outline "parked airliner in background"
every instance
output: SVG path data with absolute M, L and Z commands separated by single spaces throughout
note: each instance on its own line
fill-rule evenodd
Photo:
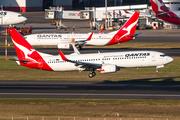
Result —
M 130 17 L 135 11 L 130 11 L 124 10 L 120 10 L 122 16 Z M 140 15 L 138 16 L 143 17 L 152 17 L 152 16 L 150 13 L 146 12 L 140 11 Z
M 165 5 L 162 0 L 149 0 L 151 1 L 152 11 L 155 13 L 156 17 L 157 17 L 165 21 L 173 24 L 180 25 L 180 11 L 173 11 L 169 10 L 169 8 L 165 6 Z
M 18 57 L 15 57 L 16 62 L 20 65 L 25 66 L 29 68 L 33 68 L 42 70 L 55 71 L 91 71 L 89 75 L 90 79 L 96 75 L 95 70 L 99 70 L 102 73 L 110 73 L 115 72 L 121 69 L 122 68 L 145 67 L 151 67 L 156 66 L 157 69 L 163 67 L 164 67 L 164 65 L 169 63 L 173 61 L 173 58 L 168 56 L 163 53 L 154 51 L 136 51 L 120 52 L 98 53 L 84 54 L 80 54 L 80 53 L 77 49 L 73 43 L 72 45 L 73 47 L 75 52 L 74 53 L 69 55 L 64 55 L 59 49 L 59 55 L 51 55 L 39 52 L 34 49 L 15 29 L 10 29 L 10 33 L 16 52 Z
M 28 19 L 21 14 L 16 12 L 8 11 L 0 10 L 0 25 L 10 25 L 17 24 L 23 22 L 27 20 Z
M 24 36 L 25 39 L 32 45 L 57 45 L 59 49 L 70 49 L 72 41 L 72 38 L 75 45 L 81 49 L 81 46 L 102 46 L 115 44 L 123 42 L 126 42 L 135 38 L 139 33 L 135 34 L 135 32 L 139 16 L 140 11 L 136 11 L 129 20 L 125 23 L 123 27 L 114 33 L 114 32 L 106 34 L 100 34 L 102 33 L 95 34 L 94 33 L 91 39 L 92 40 L 86 40 L 89 35 L 87 34 L 77 34 L 73 33 L 69 34 L 62 34 L 58 33 L 52 34 L 53 33 L 47 34 L 33 34 Z

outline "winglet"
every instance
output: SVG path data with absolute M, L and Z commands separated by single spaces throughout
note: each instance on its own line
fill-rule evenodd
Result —
M 103 27 L 99 33 L 101 34 L 103 32 L 104 28 Z
M 129 12 L 125 10 L 123 10 L 124 12 L 128 14 Z
M 91 40 L 93 33 L 93 31 L 88 38 L 87 41 Z
M 60 55 L 62 59 L 62 60 L 67 61 L 69 61 L 64 55 L 61 51 L 62 50 L 58 49 Z

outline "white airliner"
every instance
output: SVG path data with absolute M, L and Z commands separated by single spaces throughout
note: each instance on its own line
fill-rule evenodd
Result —
M 28 19 L 21 14 L 16 12 L 8 11 L 1 10 L 0 13 L 0 25 L 10 25 L 17 24 L 23 22 L 27 20 Z
M 120 10 L 122 16 L 130 17 L 134 12 L 134 11 Z M 143 17 L 152 17 L 152 15 L 150 13 L 142 11 L 140 11 L 140 15 L 138 16 Z
M 52 34 L 53 33 L 45 34 L 37 34 L 27 35 L 23 37 L 32 45 L 57 45 L 59 49 L 69 49 L 71 46 L 72 39 L 76 46 L 78 46 L 81 50 L 81 46 L 102 46 L 115 44 L 123 42 L 126 42 L 135 38 L 139 33 L 135 34 L 135 32 L 139 16 L 139 10 L 132 15 L 132 16 L 124 25 L 122 28 L 115 32 L 114 32 L 107 34 L 100 34 L 102 33 L 97 34 L 93 34 L 92 39 L 87 41 L 87 39 L 89 35 L 87 34 L 73 34 L 75 33 L 69 34 L 62 34 L 58 33 Z
M 173 58 L 164 54 L 164 53 L 153 51 L 136 51 L 120 52 L 98 53 L 80 54 L 80 52 L 76 49 L 75 45 L 72 44 L 75 52 L 69 55 L 64 55 L 59 49 L 59 55 L 51 55 L 39 52 L 34 49 L 15 29 L 10 29 L 10 32 L 13 43 L 18 57 L 15 58 L 17 63 L 20 65 L 25 66 L 29 68 L 33 68 L 42 70 L 55 71 L 92 71 L 89 74 L 90 79 L 96 75 L 95 70 L 99 70 L 102 73 L 112 73 L 117 71 L 121 69 L 122 68 L 145 67 L 151 67 L 155 66 L 157 69 L 163 67 L 164 67 L 164 65 L 169 63 L 173 61 Z

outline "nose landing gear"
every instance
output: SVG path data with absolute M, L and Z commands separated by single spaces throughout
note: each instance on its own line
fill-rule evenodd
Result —
M 96 73 L 94 71 L 90 73 L 89 73 L 88 77 L 89 75 L 89 78 L 95 77 L 93 76 L 96 76 Z

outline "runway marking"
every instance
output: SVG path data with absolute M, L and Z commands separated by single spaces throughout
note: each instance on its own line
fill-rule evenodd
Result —
M 29 88 L 68 88 L 70 86 L 0 86 L 0 88 L 26 88 L 24 87 Z
M 89 93 L 91 94 L 83 93 L 0 93 L 0 95 L 42 95 L 47 96 L 45 95 L 52 96 L 66 96 L 64 95 L 69 96 L 80 96 L 78 95 L 87 96 L 132 96 L 147 97 L 154 97 L 152 96 L 157 97 L 180 97 L 180 95 L 177 95 L 173 94 L 175 95 L 169 94 L 93 94 Z

